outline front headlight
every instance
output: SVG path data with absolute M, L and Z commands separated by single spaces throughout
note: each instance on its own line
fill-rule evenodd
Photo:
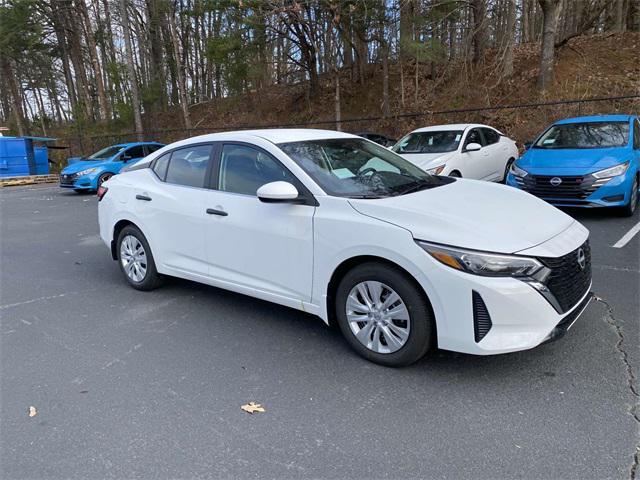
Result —
M 76 173 L 77 176 L 81 176 L 90 174 L 96 171 L 98 169 L 94 167 L 95 168 L 89 168 Z
M 513 175 L 522 178 L 528 175 L 528 172 L 517 166 L 515 162 L 511 164 L 511 166 L 510 170 Z
M 426 170 L 426 172 L 432 175 L 438 175 L 444 170 L 445 166 L 444 164 L 437 167 Z
M 441 263 L 457 270 L 477 275 L 496 277 L 519 277 L 534 278 L 539 281 L 543 281 L 550 271 L 541 262 L 533 258 L 473 251 L 438 245 L 416 240 L 417 244 L 433 257 Z
M 615 166 L 592 173 L 591 175 L 597 179 L 608 178 L 617 176 L 622 175 L 626 172 L 631 162 L 626 162 Z

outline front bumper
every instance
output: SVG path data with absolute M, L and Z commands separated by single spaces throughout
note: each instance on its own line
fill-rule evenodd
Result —
M 589 175 L 580 176 L 546 175 L 537 175 L 531 174 L 523 178 L 514 176 L 510 171 L 508 175 L 506 184 L 528 192 L 548 202 L 555 206 L 564 207 L 593 208 L 606 207 L 620 207 L 629 204 L 631 187 L 635 173 L 629 169 L 626 173 L 609 179 L 597 180 Z M 554 178 L 560 178 L 563 182 L 555 188 L 550 182 Z
M 485 277 L 462 272 L 441 264 L 427 254 L 429 266 L 424 267 L 424 277 L 419 280 L 430 298 L 436 319 L 438 336 L 438 346 L 443 349 L 478 355 L 500 354 L 530 349 L 559 336 L 583 313 L 591 296 L 591 272 L 587 269 L 578 289 L 573 289 L 572 272 L 567 268 L 567 281 L 549 287 L 565 299 L 560 309 L 529 283 L 510 277 Z M 578 250 L 585 248 L 587 232 L 583 227 L 575 227 L 521 254 L 538 258 L 560 257 L 555 265 L 560 265 L 560 258 L 570 260 Z M 561 244 L 563 250 L 557 251 Z
M 59 185 L 61 188 L 65 188 L 77 190 L 95 190 L 96 188 L 95 184 L 96 180 L 95 176 L 89 175 L 78 176 L 75 174 L 66 174 L 63 172 L 60 176 L 60 181 Z

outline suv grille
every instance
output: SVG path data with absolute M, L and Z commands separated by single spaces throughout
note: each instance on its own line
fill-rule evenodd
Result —
M 562 310 L 561 314 L 572 308 L 582 297 L 587 291 L 591 283 L 591 253 L 588 239 L 583 245 L 568 254 L 561 257 L 553 258 L 544 257 L 539 260 L 551 269 L 551 273 L 545 282 L 547 287 L 556 299 Z M 583 267 L 579 260 L 584 258 Z
M 591 175 L 581 176 L 539 176 L 530 174 L 522 178 L 515 177 L 520 188 L 534 195 L 544 199 L 569 199 L 584 200 L 596 191 L 602 184 L 606 183 L 609 179 L 597 179 Z

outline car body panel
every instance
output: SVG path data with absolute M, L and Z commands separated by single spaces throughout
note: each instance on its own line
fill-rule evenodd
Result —
M 409 134 L 426 132 L 447 131 L 463 131 L 462 137 L 456 150 L 442 153 L 397 153 L 422 169 L 428 171 L 440 166 L 444 166 L 439 175 L 449 175 L 453 172 L 457 172 L 464 178 L 500 182 L 504 180 L 506 168 L 510 160 L 518 159 L 518 150 L 514 141 L 504 135 L 495 128 L 480 124 L 453 124 L 449 125 L 440 125 L 416 129 Z M 499 142 L 486 144 L 482 135 L 482 149 L 475 151 L 469 151 L 465 149 L 470 132 L 477 129 L 490 129 L 499 135 Z M 396 144 L 395 149 L 406 136 Z
M 335 138 L 349 135 L 323 131 L 267 132 L 240 132 L 202 136 L 173 144 L 170 149 L 205 142 L 246 142 L 269 151 L 287 167 L 313 194 L 318 206 L 264 203 L 254 196 L 232 194 L 216 190 L 171 185 L 158 179 L 150 168 L 137 168 L 112 178 L 104 184 L 108 191 L 99 203 L 100 236 L 108 246 L 113 243 L 116 223 L 124 220 L 136 224 L 146 237 L 153 252 L 158 272 L 216 286 L 315 314 L 328 323 L 333 315 L 329 286 L 337 269 L 346 262 L 362 257 L 389 262 L 408 273 L 427 295 L 435 316 L 439 348 L 475 354 L 495 354 L 533 348 L 548 338 L 562 318 L 545 298 L 527 283 L 514 278 L 490 278 L 458 271 L 440 263 L 417 244 L 416 239 L 493 252 L 559 256 L 572 252 L 585 241 L 588 231 L 568 216 L 535 197 L 508 187 L 470 180 L 458 180 L 446 185 L 406 195 L 381 199 L 352 199 L 329 196 L 290 158 L 275 143 L 313 138 Z M 491 314 L 493 326 L 482 342 L 474 341 L 471 294 L 479 291 Z M 206 215 L 206 208 L 222 209 L 228 216 Z M 147 166 L 169 148 L 144 160 Z M 152 201 L 138 200 L 137 195 L 152 197 Z
M 628 162 L 629 166 L 624 174 L 613 177 L 587 196 L 578 191 L 574 197 L 561 196 L 550 193 L 539 194 L 544 200 L 556 206 L 592 208 L 597 207 L 621 207 L 629 204 L 631 197 L 631 191 L 634 180 L 640 178 L 640 121 L 636 115 L 605 115 L 581 117 L 561 120 L 546 129 L 536 140 L 535 144 L 546 131 L 554 125 L 563 125 L 575 123 L 608 122 L 629 122 L 629 138 L 626 146 L 605 148 L 555 149 L 529 148 L 522 157 L 515 162 L 516 166 L 529 173 L 532 177 L 557 178 L 570 177 L 582 177 L 584 181 L 591 178 L 593 173 Z M 506 180 L 507 185 L 518 188 L 531 190 L 525 182 L 521 181 L 510 171 Z M 531 193 L 538 194 L 533 189 Z
M 125 161 L 120 158 L 136 147 L 142 147 L 151 146 L 155 148 L 165 146 L 157 142 L 133 142 L 115 145 L 112 147 L 120 147 L 117 153 L 107 158 L 96 160 L 91 160 L 79 158 L 75 158 L 69 159 L 69 163 L 61 172 L 61 180 L 60 187 L 78 190 L 95 191 L 98 187 L 98 182 L 101 176 L 105 174 L 117 175 L 123 168 L 132 166 L 145 157 L 140 157 L 132 158 Z M 85 175 L 78 176 L 77 173 L 92 168 L 95 170 Z

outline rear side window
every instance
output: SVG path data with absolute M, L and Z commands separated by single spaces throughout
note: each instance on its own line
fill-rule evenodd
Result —
M 140 146 L 135 146 L 128 149 L 123 153 L 123 157 L 130 159 L 136 159 L 141 158 L 145 156 L 144 146 L 142 145 L 138 145 Z
M 205 180 L 212 149 L 212 145 L 200 145 L 172 151 L 166 174 L 165 181 L 169 183 L 186 186 L 203 188 L 205 184 Z
M 486 128 L 482 129 L 486 142 L 487 145 L 492 145 L 490 144 L 498 143 L 500 139 L 500 135 L 495 130 Z
M 147 153 L 147 155 L 152 153 L 162 148 L 162 145 L 156 145 L 152 144 L 150 145 L 146 145 Z
M 159 178 L 164 181 L 166 176 L 167 169 L 171 155 L 171 153 L 167 153 L 156 159 L 153 163 L 152 169 Z

